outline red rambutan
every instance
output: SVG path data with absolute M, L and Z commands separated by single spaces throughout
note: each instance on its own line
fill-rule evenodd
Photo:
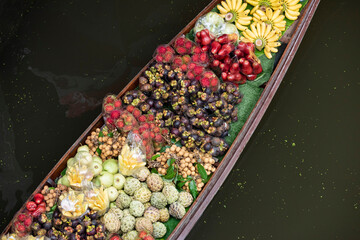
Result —
M 115 109 L 113 104 L 109 103 L 111 104 L 108 104 L 104 105 L 104 112 L 109 114 L 111 112 Z
M 138 121 L 141 122 L 146 122 L 147 120 L 146 116 L 142 115 L 140 117 L 139 115 Z
M 126 108 L 126 110 L 130 113 L 132 113 L 135 107 L 132 105 L 128 105 Z
M 165 46 L 160 46 L 156 49 L 157 53 L 162 54 L 164 54 L 167 50 Z
M 122 103 L 121 99 L 117 99 L 116 101 L 115 99 L 114 106 L 116 109 L 120 109 L 122 105 Z
M 110 113 L 110 117 L 113 119 L 118 119 L 120 117 L 121 113 L 119 110 L 114 110 Z
M 134 108 L 132 113 L 135 118 L 137 119 L 141 116 L 142 112 L 137 108 Z
M 189 40 L 185 42 L 185 49 L 186 47 L 189 51 L 191 49 L 193 45 L 191 41 L 189 41 Z
M 163 62 L 163 60 L 164 60 L 162 56 L 158 55 L 155 56 L 155 61 L 159 63 Z
M 152 114 L 148 114 L 147 116 L 147 120 L 151 122 L 155 120 L 155 116 Z
M 115 125 L 118 129 L 122 129 L 125 125 L 123 121 L 121 120 L 117 120 L 115 124 Z
M 177 49 L 176 49 L 179 54 L 182 55 L 189 53 L 188 52 L 188 50 L 186 48 L 182 47 L 177 47 Z

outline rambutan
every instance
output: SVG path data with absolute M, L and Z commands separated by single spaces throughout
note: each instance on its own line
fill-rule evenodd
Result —
M 148 114 L 147 116 L 147 120 L 151 122 L 155 120 L 155 116 L 152 114 Z
M 181 37 L 177 38 L 175 42 L 175 46 L 183 46 L 185 42 L 185 38 L 184 37 Z
M 199 54 L 203 51 L 202 50 L 200 46 L 196 46 L 197 47 L 194 47 L 192 52 L 194 53 L 192 54 Z
M 156 52 L 160 54 L 164 54 L 167 50 L 165 46 L 159 46 L 156 50 Z
M 199 56 L 200 61 L 204 63 L 207 63 L 208 61 L 208 57 L 206 53 L 201 53 Z
M 103 102 L 105 103 L 103 104 L 114 103 L 115 99 L 116 101 L 116 96 L 114 95 L 109 95 L 105 97 Z
M 173 53 L 169 52 L 166 52 L 164 56 L 163 62 L 164 62 L 168 63 L 172 61 L 173 57 Z
M 162 56 L 158 55 L 155 56 L 155 61 L 159 63 L 163 62 L 163 60 L 164 60 Z
M 194 69 L 194 73 L 195 75 L 199 75 L 204 71 L 204 67 L 197 65 Z
M 150 123 L 150 129 L 152 129 L 156 126 L 155 125 L 154 123 Z
M 118 119 L 120 117 L 121 113 L 119 110 L 114 110 L 110 113 L 110 117 L 113 119 Z
M 154 141 L 157 142 L 162 142 L 163 140 L 163 139 L 162 135 L 158 134 L 156 135 L 155 136 Z
M 194 74 L 192 72 L 188 71 L 186 75 L 187 75 L 187 79 L 188 78 L 191 80 L 195 78 Z
M 142 136 L 144 139 L 152 137 L 150 135 L 150 132 L 148 131 L 144 131 L 143 133 L 142 131 Z
M 114 119 L 110 118 L 107 118 L 106 121 L 106 125 L 114 125 Z
M 146 129 L 150 129 L 150 124 L 146 122 L 142 122 L 144 123 L 140 123 L 142 124 L 140 125 Z
M 187 71 L 187 65 L 186 64 L 182 64 L 180 67 L 183 72 Z
M 141 110 L 137 109 L 139 108 L 134 108 L 132 113 L 135 118 L 138 119 L 141 115 L 142 114 Z
M 150 132 L 150 137 L 153 138 L 155 137 L 155 133 L 154 132 Z
M 167 52 L 174 54 L 175 53 L 174 49 L 170 46 L 167 46 L 166 49 Z
M 123 121 L 119 119 L 118 119 L 115 124 L 115 125 L 118 129 L 122 129 L 125 125 Z
M 121 129 L 125 132 L 129 132 L 129 131 L 133 130 L 133 126 L 131 125 L 126 125 Z
M 190 70 L 192 70 L 197 66 L 196 63 L 191 62 L 191 63 L 188 64 L 189 71 Z
M 146 122 L 147 120 L 146 116 L 142 115 L 140 117 L 139 115 L 138 121 L 141 122 Z
M 114 106 L 116 109 L 120 109 L 122 105 L 122 103 L 121 99 L 117 99 L 116 101 L 115 99 Z
M 217 78 L 215 77 L 213 78 L 211 78 L 210 81 L 210 86 L 214 87 L 218 86 L 218 82 L 219 83 Z
M 186 55 L 182 56 L 182 61 L 187 64 L 187 63 L 191 62 L 191 57 L 189 55 Z
M 201 79 L 200 82 L 203 88 L 204 87 L 209 87 L 210 85 L 210 79 L 205 77 Z
M 195 62 L 199 62 L 199 54 L 194 54 L 192 57 L 192 61 Z
M 115 109 L 114 105 L 110 103 L 105 105 L 104 106 L 104 112 L 109 114 L 111 112 Z
M 177 47 L 176 49 L 179 54 L 182 55 L 189 53 L 188 52 L 188 50 L 186 48 L 182 47 Z
M 185 45 L 185 49 L 186 47 L 189 51 L 191 49 L 193 45 L 191 41 L 187 40 L 189 41 L 186 41 Z
M 183 61 L 181 57 L 180 56 L 176 56 L 173 60 L 173 64 L 177 66 L 178 66 L 182 65 Z
M 126 110 L 130 113 L 132 113 L 135 108 L 133 105 L 128 105 L 126 108 Z
M 169 130 L 165 128 L 161 129 L 161 133 L 164 137 L 165 136 L 169 134 Z
M 140 134 L 138 129 L 135 129 L 131 131 L 135 134 L 139 134 L 138 135 Z
M 159 133 L 160 132 L 160 128 L 158 127 L 154 127 L 153 130 L 154 133 Z

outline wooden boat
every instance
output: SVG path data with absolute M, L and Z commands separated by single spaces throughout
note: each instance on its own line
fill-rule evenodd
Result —
M 262 93 L 246 122 L 239 133 L 215 172 L 183 218 L 171 234 L 168 239 L 175 240 L 185 239 L 206 208 L 209 204 L 237 161 L 239 157 L 263 116 L 285 75 L 305 34 L 315 12 L 320 0 L 309 0 L 298 19 L 292 25 L 283 36 L 282 41 L 287 45 Z M 26 202 L 31 200 L 36 193 L 38 193 L 47 182 L 55 180 L 66 167 L 67 160 L 75 154 L 79 146 L 84 144 L 87 137 L 94 130 L 103 126 L 104 122 L 101 113 L 81 135 L 73 145 L 68 150 L 38 186 Z M 212 10 L 222 0 L 213 0 L 210 4 L 203 9 L 190 23 L 171 40 L 170 45 L 178 37 L 189 32 L 194 26 L 197 20 L 206 13 Z M 154 60 L 151 60 L 127 85 L 119 94 L 120 97 L 126 92 L 137 87 L 138 83 L 138 79 Z M 6 234 L 10 231 L 11 226 L 17 215 L 25 209 L 25 203 L 4 230 L 1 235 Z

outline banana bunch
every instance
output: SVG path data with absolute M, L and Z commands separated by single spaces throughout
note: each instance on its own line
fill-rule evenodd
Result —
M 247 25 L 251 24 L 252 17 L 248 15 L 250 11 L 249 9 L 245 10 L 247 6 L 247 3 L 243 3 L 242 0 L 225 0 L 227 1 L 222 1 L 221 4 L 218 4 L 217 7 L 220 12 L 220 16 L 221 16 L 228 22 L 234 22 L 236 26 L 239 30 L 245 30 Z
M 298 3 L 301 1 L 299 0 L 280 0 L 279 2 L 280 4 L 273 7 L 274 10 L 278 10 L 278 9 L 284 12 L 287 19 L 292 20 L 296 20 L 300 14 L 300 9 L 302 5 L 302 4 Z
M 280 36 L 278 30 L 277 32 L 274 28 L 273 30 L 271 25 L 267 25 L 264 22 L 260 23 L 254 23 L 250 25 L 250 29 L 245 29 L 242 33 L 241 41 L 254 43 L 255 47 L 260 51 L 264 49 L 265 56 L 271 60 L 272 56 L 271 52 L 278 52 L 277 47 L 281 45 L 279 41 L 278 41 Z
M 265 12 L 267 8 L 276 9 L 280 8 L 281 7 L 280 2 L 282 0 L 246 0 L 246 2 L 255 7 L 251 10 L 250 14 L 252 14 L 254 13 L 259 9 Z
M 253 14 L 253 19 L 254 23 L 260 23 L 264 22 L 267 25 L 271 25 L 273 29 L 277 30 L 281 34 L 282 31 L 285 31 L 286 25 L 286 21 L 284 20 L 285 16 L 281 14 L 281 10 L 279 9 L 275 11 L 274 12 L 271 8 L 267 8 L 265 12 L 259 9 Z

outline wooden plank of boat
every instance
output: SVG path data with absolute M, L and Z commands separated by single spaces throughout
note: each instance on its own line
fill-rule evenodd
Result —
M 288 43 L 277 65 L 272 74 L 270 79 L 246 122 L 239 133 L 215 172 L 183 218 L 171 234 L 168 239 L 184 239 L 191 230 L 213 198 L 220 187 L 223 183 L 238 159 L 243 150 L 259 123 L 270 103 L 287 71 L 303 38 L 315 12 L 320 0 L 310 0 L 302 11 L 298 20 L 293 24 L 291 29 L 286 34 L 284 41 Z M 32 200 L 34 195 L 39 192 L 44 185 L 48 182 L 56 179 L 66 167 L 67 160 L 75 154 L 78 147 L 84 144 L 87 137 L 94 130 L 103 126 L 104 122 L 101 113 L 81 135 L 62 157 L 31 195 L 26 202 Z M 213 0 L 210 4 L 203 9 L 193 20 L 170 41 L 172 44 L 177 37 L 187 33 L 193 28 L 196 22 L 200 17 L 214 8 L 222 0 Z M 135 88 L 138 84 L 138 79 L 150 65 L 154 61 L 151 60 L 128 84 L 117 96 L 121 96 L 126 92 Z M 12 223 L 20 212 L 25 209 L 25 203 L 14 216 L 2 233 L 7 234 L 10 230 Z

